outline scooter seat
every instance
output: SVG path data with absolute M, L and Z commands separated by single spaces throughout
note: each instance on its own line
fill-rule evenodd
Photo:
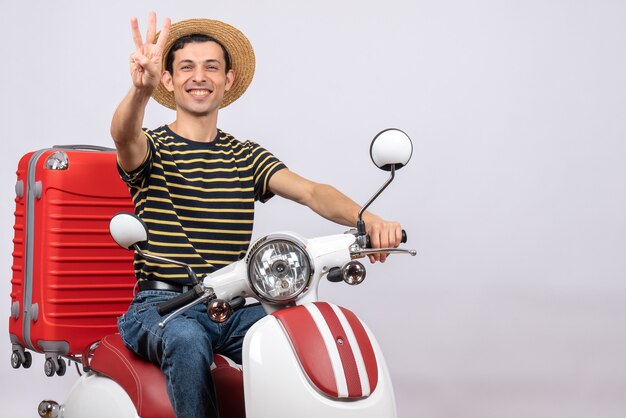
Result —
M 111 334 L 104 337 L 94 351 L 89 366 L 94 370 L 109 377 L 123 387 L 135 405 L 138 415 L 143 418 L 176 418 L 166 390 L 165 376 L 158 366 L 141 358 L 128 349 L 124 344 L 119 334 Z M 216 354 L 211 369 L 218 401 L 218 409 L 221 418 L 245 418 L 245 411 L 243 389 L 243 375 L 241 367 L 226 357 Z

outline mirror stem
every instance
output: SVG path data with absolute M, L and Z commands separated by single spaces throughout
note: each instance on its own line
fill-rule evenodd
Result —
M 199 283 L 196 275 L 189 265 L 178 261 L 157 256 L 145 253 L 141 250 L 137 244 L 134 244 L 133 246 L 135 250 L 139 253 L 142 258 L 153 261 L 164 263 L 177 265 L 185 268 L 194 285 Z
M 362 219 L 362 216 L 365 211 L 373 202 L 387 187 L 393 180 L 395 176 L 395 164 L 390 165 L 390 177 L 376 193 L 361 209 L 358 214 L 357 227 L 358 235 L 363 242 L 359 242 L 359 245 L 363 247 L 365 246 L 365 238 L 366 234 L 365 223 Z

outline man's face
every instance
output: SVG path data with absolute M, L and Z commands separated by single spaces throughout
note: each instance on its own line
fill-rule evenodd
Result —
M 173 66 L 173 75 L 166 71 L 163 75 L 162 82 L 168 90 L 173 92 L 178 111 L 182 111 L 198 115 L 205 115 L 215 111 L 219 108 L 223 100 L 224 93 L 230 89 L 234 80 L 234 73 L 231 69 L 226 74 L 225 69 L 226 64 L 221 46 L 214 42 L 193 42 L 176 51 L 174 55 Z

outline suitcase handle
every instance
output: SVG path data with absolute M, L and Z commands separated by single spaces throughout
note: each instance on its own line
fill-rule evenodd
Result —
M 56 149 L 79 150 L 87 150 L 94 151 L 111 152 L 116 150 L 113 148 L 105 147 L 96 145 L 84 144 L 80 144 L 78 145 L 54 145 L 52 149 Z

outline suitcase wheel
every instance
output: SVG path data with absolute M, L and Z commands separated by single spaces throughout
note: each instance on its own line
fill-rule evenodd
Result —
M 25 358 L 22 364 L 23 367 L 26 368 L 30 368 L 30 367 L 32 364 L 32 354 L 29 352 L 25 352 L 24 354 Z
M 44 370 L 45 374 L 49 377 L 53 376 L 56 370 L 56 365 L 53 359 L 48 357 L 45 361 L 44 366 Z
M 14 350 L 11 355 L 11 365 L 15 370 L 21 366 L 25 368 L 29 368 L 32 364 L 32 356 L 30 352 L 25 351 L 23 354 L 23 359 L 18 350 Z
M 58 364 L 59 366 L 57 370 L 56 369 L 56 373 L 58 376 L 62 376 L 65 374 L 66 370 L 66 363 L 64 359 L 60 358 Z
M 14 369 L 18 369 L 22 364 L 22 360 L 20 355 L 18 351 L 16 350 L 17 351 L 13 351 L 11 355 L 11 365 Z
M 53 377 L 55 373 L 59 376 L 63 376 L 66 371 L 66 364 L 64 360 L 60 357 L 53 358 L 48 356 L 44 364 L 44 371 L 47 377 Z

